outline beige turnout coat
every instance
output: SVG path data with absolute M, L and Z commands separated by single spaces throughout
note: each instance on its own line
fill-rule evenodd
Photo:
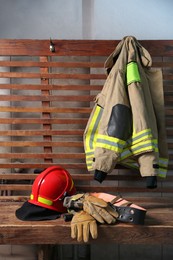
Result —
M 87 166 L 89 171 L 97 170 L 109 173 L 114 169 L 117 163 L 130 167 L 138 168 L 142 176 L 160 176 L 165 177 L 167 171 L 168 157 L 165 129 L 164 108 L 163 85 L 161 69 L 151 68 L 152 62 L 149 52 L 134 38 L 130 36 L 123 39 L 118 45 L 112 54 L 108 58 L 105 63 L 105 68 L 108 75 L 102 90 L 96 97 L 95 104 L 87 124 L 84 134 L 84 145 L 85 149 Z

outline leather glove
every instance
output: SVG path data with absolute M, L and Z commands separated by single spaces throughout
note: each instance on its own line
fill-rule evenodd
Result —
M 116 218 L 118 217 L 118 214 L 115 209 L 112 208 L 109 203 L 105 202 L 104 200 L 93 196 L 88 194 L 78 194 L 70 197 L 66 197 L 64 201 L 64 206 L 68 208 L 78 210 L 78 209 L 82 209 L 86 212 L 92 216 L 100 223 L 105 223 L 112 224 L 116 222 Z
M 85 195 L 85 198 L 83 204 L 83 210 L 85 211 L 92 216 L 100 223 L 114 224 L 115 223 L 118 216 L 118 213 L 111 207 L 109 203 L 108 203 L 102 199 L 89 195 Z
M 71 238 L 76 239 L 79 242 L 83 241 L 88 243 L 90 234 L 91 234 L 92 238 L 95 239 L 97 238 L 97 224 L 95 219 L 87 213 L 83 211 L 79 211 L 81 212 L 76 212 L 72 219 L 71 224 Z

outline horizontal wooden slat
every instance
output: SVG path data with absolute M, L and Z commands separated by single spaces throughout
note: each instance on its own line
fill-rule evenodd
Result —
M 68 141 L 64 142 L 60 141 L 59 142 L 53 141 L 22 141 L 0 141 L 0 147 L 9 147 L 7 146 L 14 147 L 83 147 L 83 142 Z
M 39 175 L 37 174 L 21 174 L 23 173 L 18 174 L 14 173 L 10 174 L 1 174 L 0 172 L 0 180 L 33 180 Z
M 58 62 L 60 61 L 52 62 L 54 61 L 48 62 L 43 62 L 25 61 L 9 61 L 3 60 L 5 61 L 0 61 L 0 67 L 36 67 L 40 68 L 44 67 L 53 68 L 104 68 L 104 62 L 83 62 L 85 61 L 79 62 L 76 61 L 72 62 Z M 155 67 L 160 67 L 165 69 L 168 68 L 173 68 L 173 63 L 171 62 L 164 61 L 160 62 L 153 62 L 152 66 Z
M 55 46 L 56 52 L 52 53 L 49 48 L 50 42 L 49 40 L 38 40 L 22 39 L 18 40 L 14 39 L 1 39 L 0 51 L 0 55 L 20 55 L 43 56 L 66 56 L 70 55 L 83 56 L 108 56 L 115 48 L 120 41 L 118 40 L 60 40 L 54 40 L 53 42 Z M 168 56 L 173 55 L 173 40 L 139 40 L 142 45 L 153 55 L 158 56 L 162 55 L 163 56 Z
M 4 170 L 3 171 L 5 175 L 5 168 L 8 169 L 16 168 L 23 169 L 23 168 L 28 169 L 32 169 L 39 168 L 44 169 L 48 167 L 50 167 L 50 163 L 41 162 L 39 163 L 35 163 L 25 162 L 24 164 L 22 163 L 12 163 L 8 162 L 6 163 L 0 163 L 0 167 Z M 81 169 L 86 170 L 82 173 L 87 172 L 86 165 L 86 164 L 83 160 L 83 163 L 74 161 L 72 164 L 70 161 L 69 163 L 67 159 L 66 163 L 59 163 L 61 162 L 55 163 L 51 163 L 52 166 L 57 166 L 57 164 L 63 167 L 63 168 L 70 169 Z M 115 168 L 119 170 L 119 169 L 124 171 L 125 168 L 122 166 L 118 164 L 117 164 Z M 168 170 L 173 171 L 173 163 L 169 163 Z M 129 173 L 130 172 L 133 171 L 128 169 Z M 0 172 L 1 174 L 1 170 Z M 18 157 L 17 158 L 18 160 Z
M 0 67 L 35 67 L 42 68 L 46 67 L 51 68 L 49 67 L 58 68 L 103 68 L 104 65 L 103 62 L 84 62 L 86 61 L 78 62 L 77 61 L 71 62 L 58 62 L 60 61 L 55 62 L 51 61 L 52 62 L 45 62 L 27 61 L 9 61 L 3 60 L 5 61 L 0 61 Z
M 155 67 L 160 67 L 165 69 L 166 68 L 173 68 L 173 63 L 171 62 L 164 61 L 160 62 L 153 62 L 152 66 Z
M 69 130 L 65 129 L 63 130 L 11 130 L 1 131 L 0 129 L 0 136 L 46 136 L 44 135 L 51 136 L 49 135 L 54 136 L 82 136 L 84 132 L 84 130 L 77 130 L 79 129 L 73 130 Z
M 40 163 L 33 163 L 33 159 L 32 161 L 32 163 L 31 160 L 29 162 L 21 163 L 9 163 L 11 162 L 4 163 L 0 163 L 0 166 L 4 174 L 5 174 L 5 170 L 3 169 L 19 168 L 24 169 L 22 168 L 29 169 L 34 169 L 38 168 L 43 169 L 50 167 L 50 163 L 42 162 L 40 160 Z M 66 169 L 81 169 L 86 170 L 86 164 L 84 163 L 78 163 L 74 162 L 72 163 L 69 162 L 65 163 L 58 163 L 58 165 L 59 165 Z M 57 166 L 57 163 L 51 163 L 51 166 Z
M 67 101 L 74 102 L 78 101 L 83 102 L 90 102 L 94 100 L 95 96 L 96 95 L 69 95 L 67 92 L 67 95 L 53 95 L 49 96 L 43 95 L 6 95 L 0 95 L 0 101 L 28 101 L 26 102 L 33 101 L 54 101 Z M 167 105 L 172 105 L 173 97 L 173 91 L 172 93 L 168 92 L 170 93 L 165 93 L 165 101 Z M 170 114 L 170 111 L 169 112 Z
M 34 112 L 38 112 L 43 113 L 43 112 L 52 113 L 85 113 L 83 114 L 87 113 L 89 114 L 91 112 L 91 108 L 85 107 L 80 107 L 78 108 L 74 107 L 70 108 L 64 107 L 65 108 L 51 107 L 27 107 L 19 106 L 21 107 L 4 106 L 0 106 L 0 111 L 3 112 L 22 112 L 22 113 L 26 112 L 30 112 L 30 113 Z M 171 114 L 171 111 L 170 112 Z
M 27 107 L 19 106 L 21 107 L 5 106 L 0 106 L 0 111 L 3 112 L 37 112 L 44 113 L 42 112 L 53 113 L 76 113 L 81 114 L 79 113 L 86 114 L 84 113 L 90 114 L 92 110 L 92 108 L 84 107 L 72 107 L 70 108 L 66 107 L 62 108 L 54 107 Z M 173 115 L 173 111 L 170 109 L 166 109 L 165 111 L 166 115 L 170 115 L 169 116 Z
M 87 192 L 103 192 L 107 189 L 107 193 L 115 192 L 119 192 L 124 193 L 122 192 L 131 193 L 136 193 L 140 192 L 147 193 L 161 193 L 159 192 L 171 193 L 173 192 L 173 188 L 161 188 L 153 189 L 155 190 L 139 187 L 126 187 L 120 186 L 122 187 L 106 186 L 100 186 L 102 187 L 94 186 L 80 186 L 76 185 L 76 187 L 78 191 Z M 13 191 L 31 191 L 32 185 L 33 184 L 23 184 L 25 185 L 19 184 L 0 184 L 0 190 Z
M 165 188 L 149 189 L 141 187 L 135 187 L 117 186 L 119 187 L 111 186 L 99 186 L 101 187 L 95 186 L 78 186 L 78 191 L 87 192 L 104 192 L 106 191 L 108 193 L 114 192 L 118 193 L 140 193 L 138 192 L 145 193 L 158 193 L 162 192 L 167 193 L 173 193 L 173 188 L 169 188 L 167 187 Z
M 11 61 L 3 60 L 5 61 L 0 61 L 0 67 L 35 67 L 40 68 L 44 67 L 53 68 L 104 68 L 104 62 L 100 62 L 82 61 L 81 62 L 77 61 L 70 62 L 68 61 L 64 62 L 54 61 L 43 62 L 33 61 L 28 61 L 26 58 L 26 61 Z M 165 69 L 169 68 L 173 68 L 173 66 L 172 62 L 164 61 L 154 61 L 152 64 L 153 67 L 161 67 Z M 105 59 L 104 55 L 103 58 Z
M 59 95 L 52 95 L 48 96 L 44 95 L 8 95 L 0 95 L 0 101 L 25 101 L 29 102 L 29 101 L 33 102 L 40 101 L 51 101 L 49 102 L 58 101 L 63 101 L 78 102 L 76 101 L 85 102 L 89 102 L 93 101 L 95 96 L 89 95 L 65 95 L 67 96 Z
M 16 184 L 0 184 L 0 190 L 6 190 L 11 191 L 9 190 L 13 191 L 17 190 L 18 191 L 31 191 L 31 189 L 32 185 L 30 184 L 31 185 L 24 184 L 26 185 Z
M 38 84 L 40 85 L 32 84 L 34 85 L 28 84 L 0 84 L 0 89 L 12 89 L 21 90 L 78 90 L 82 91 L 95 90 L 101 90 L 103 86 L 101 85 L 91 85 L 93 84 L 85 85 L 80 84 L 78 85 L 70 85 L 72 84 L 64 85 L 56 85 L 49 84 L 51 85 L 45 84 L 46 85 Z
M 84 159 L 85 157 L 84 153 L 57 153 L 59 154 L 51 153 L 0 153 L 0 158 L 22 159 L 26 158 L 31 159 L 39 159 L 49 158 L 66 159 Z
M 107 176 L 107 180 L 110 181 L 134 181 L 143 182 L 145 178 L 142 178 L 139 173 L 134 174 L 132 174 L 127 173 L 123 175 L 115 174 L 108 174 Z M 21 173 L 1 174 L 0 172 L 0 180 L 33 180 L 39 175 L 37 174 L 25 173 Z M 94 177 L 94 175 L 90 173 L 82 173 L 78 174 L 72 174 L 73 180 L 76 181 L 93 181 Z M 167 176 L 167 178 L 159 178 L 158 180 L 159 182 L 163 182 L 163 184 L 167 182 L 173 181 L 173 176 Z M 95 183 L 97 182 L 95 181 L 94 181 Z M 90 184 L 91 183 L 87 184 L 90 185 Z
M 173 78 L 172 74 L 163 74 L 163 79 L 166 80 L 173 80 Z
M 45 146 L 52 147 L 83 147 L 83 141 L 63 141 L 65 142 L 60 141 L 56 142 L 56 141 L 51 142 L 53 141 L 21 141 L 0 141 L 0 146 L 6 147 L 10 146 L 11 147 L 47 147 Z M 173 148 L 173 143 L 168 143 L 168 147 L 171 148 Z M 173 159 L 173 155 L 169 155 L 170 159 Z M 20 136 L 19 134 L 18 136 Z
M 88 119 L 86 118 L 0 118 L 0 123 L 3 124 L 24 124 L 22 125 L 29 124 L 39 124 L 37 125 L 44 124 L 64 124 L 69 125 L 74 124 L 80 124 L 85 125 L 87 123 Z
M 101 79 L 105 80 L 106 79 L 106 75 L 102 74 L 83 74 L 75 73 L 77 74 L 68 73 L 70 74 L 60 73 L 31 73 L 9 72 L 0 72 L 0 77 L 3 78 L 18 78 L 23 79 L 21 78 L 26 78 L 31 79 L 29 78 L 38 79 L 73 79 L 82 80 Z M 170 75 L 169 77 L 171 77 Z

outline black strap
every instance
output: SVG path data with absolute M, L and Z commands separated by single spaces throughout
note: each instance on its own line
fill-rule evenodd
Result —
M 138 224 L 144 224 L 144 223 L 146 212 L 145 210 L 142 210 L 135 208 L 127 206 L 116 206 L 112 204 L 111 203 L 112 208 L 113 208 L 117 211 L 119 215 L 117 219 L 121 222 L 127 223 Z

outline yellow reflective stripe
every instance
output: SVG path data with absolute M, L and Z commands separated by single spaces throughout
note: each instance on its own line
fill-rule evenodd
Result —
M 51 206 L 53 203 L 53 201 L 46 199 L 40 196 L 38 196 L 38 202 L 40 202 L 47 205 Z M 34 196 L 32 193 L 30 196 L 31 201 L 32 200 L 34 200 Z
M 107 140 L 108 141 L 117 143 L 124 147 L 124 146 L 126 142 L 125 141 L 118 138 L 113 137 L 106 135 L 98 134 L 97 137 L 97 141 L 98 143 L 98 139 Z
M 38 198 L 38 202 L 40 202 L 46 205 L 51 206 L 53 203 L 53 201 L 46 199 L 40 196 Z
M 97 134 L 98 127 L 101 117 L 103 110 L 100 106 L 97 105 L 95 109 L 94 113 L 87 130 L 85 142 L 86 150 L 88 151 L 92 149 L 93 149 L 94 145 L 96 141 L 96 132 Z
M 84 152 L 86 153 L 86 157 L 92 157 L 94 154 L 94 149 L 92 150 Z
M 127 71 L 126 75 L 127 79 L 127 85 L 131 84 L 133 82 L 140 82 L 141 80 L 139 72 L 137 63 L 135 62 L 131 62 L 127 64 Z
M 112 137 L 105 135 L 98 134 L 97 137 L 96 145 L 97 147 L 106 148 L 106 149 L 121 153 L 123 149 L 125 144 L 126 144 L 126 142 L 120 139 Z
M 91 163 L 87 163 L 87 168 L 88 170 L 92 170 L 93 169 L 92 162 Z
M 86 162 L 92 162 L 94 157 L 94 156 L 90 157 L 86 157 Z
M 94 150 L 87 152 L 86 150 L 86 161 L 87 169 L 90 170 L 92 169 L 93 160 L 94 156 Z
M 158 176 L 163 177 L 163 178 L 166 177 L 168 165 L 168 159 L 166 158 L 159 158 L 159 172 Z
M 94 158 L 94 155 L 89 155 L 91 156 L 86 156 L 87 161 L 88 160 L 92 160 L 90 159 Z
M 152 140 L 147 140 L 136 144 L 132 146 L 128 147 L 124 149 L 123 150 L 120 155 L 120 160 L 123 160 L 133 155 L 134 155 L 144 152 L 151 151 L 158 152 L 158 147 L 157 140 L 155 139 L 150 139 Z
M 144 152 L 153 151 L 153 146 L 150 144 L 144 144 L 142 145 L 141 145 L 135 149 L 132 149 L 132 153 L 135 154 L 143 153 Z
M 139 165 L 134 161 L 130 160 L 126 162 L 121 162 L 121 166 L 122 165 L 128 168 L 139 169 Z
M 146 140 L 148 141 L 139 142 L 141 143 L 132 146 L 131 149 L 133 154 L 136 154 L 148 151 L 153 151 L 158 152 L 157 140 Z
M 146 139 L 150 139 L 152 138 L 152 134 L 151 129 L 146 129 L 144 130 L 143 130 L 137 133 L 133 133 L 132 137 L 130 141 L 132 145 L 137 144 L 135 143 L 140 142 Z
M 94 153 L 92 152 L 90 153 L 86 153 L 86 165 L 88 170 L 91 170 L 92 168 L 93 161 L 94 155 Z
M 166 168 L 168 167 L 168 159 L 164 158 L 159 158 L 159 166 Z
M 159 168 L 158 171 L 159 171 L 158 174 L 159 177 L 165 178 L 167 173 L 167 169 Z
M 120 155 L 120 160 L 123 160 L 131 156 L 132 154 L 133 153 L 129 150 L 131 149 L 125 148 Z

